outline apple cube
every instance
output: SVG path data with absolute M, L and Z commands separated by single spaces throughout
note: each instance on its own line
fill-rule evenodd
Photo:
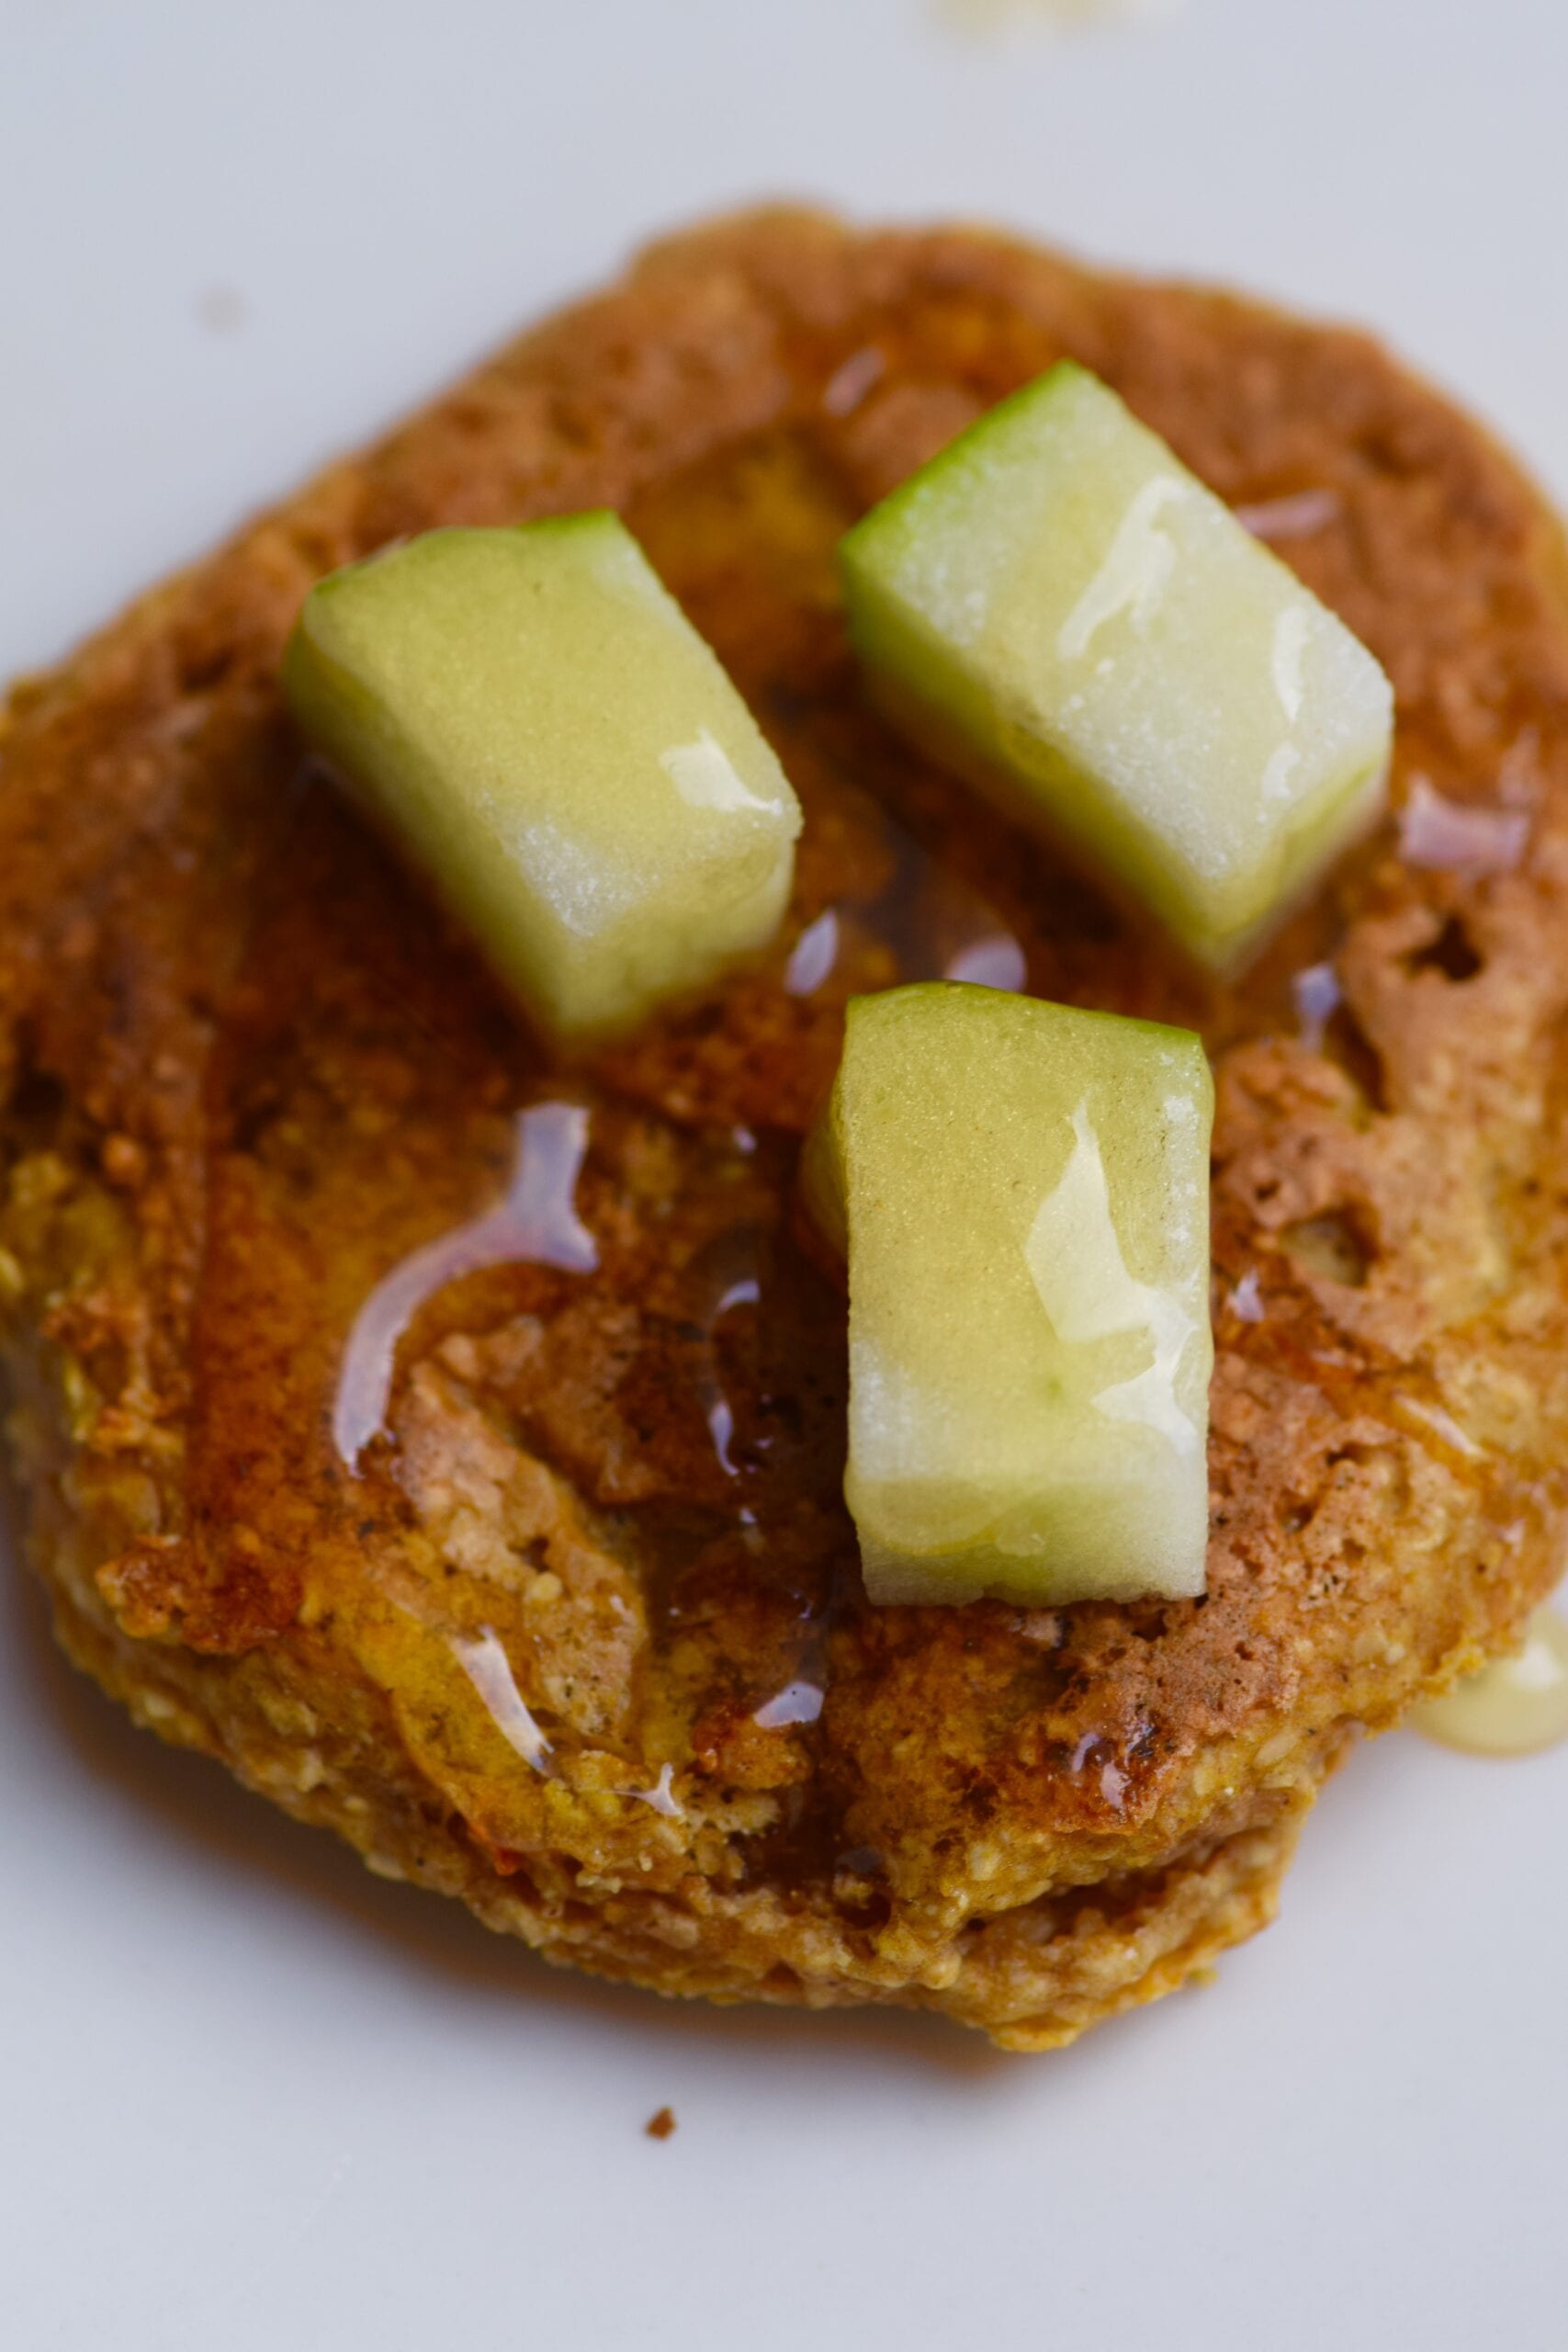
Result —
M 1096 377 L 1066 362 L 993 409 L 848 533 L 840 553 L 851 633 L 886 708 L 922 749 L 937 751 L 1022 821 L 1070 844 L 1105 878 L 1153 911 L 1195 959 L 1222 972 L 1239 966 L 1382 806 L 1392 738 L 1393 690 L 1374 657 Z
M 471 932 L 502 978 L 546 1029 L 569 1037 L 631 1025 L 662 999 L 698 988 L 727 962 L 767 943 L 788 899 L 800 809 L 786 777 L 734 686 L 615 515 L 604 511 L 512 527 L 441 529 L 330 576 L 310 592 L 285 656 L 284 687 L 302 728 Z
M 1030 1605 L 1199 1594 L 1204 1584 L 1208 1518 L 1206 1438 L 1213 1345 L 1209 1317 L 1209 1153 L 1213 1087 L 1201 1040 L 1184 1030 L 940 981 L 852 1001 L 840 1071 L 808 1152 L 808 1192 L 847 1249 L 850 1307 L 848 1502 L 858 1530 L 867 1593 L 875 1603 L 959 1603 L 991 1595 Z

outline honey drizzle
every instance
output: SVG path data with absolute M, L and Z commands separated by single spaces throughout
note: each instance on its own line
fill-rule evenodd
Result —
M 333 1407 L 333 1430 L 338 1456 L 355 1473 L 366 1447 L 384 1431 L 399 1341 L 422 1306 L 450 1283 L 487 1268 L 525 1261 L 578 1272 L 592 1272 L 598 1266 L 598 1247 L 573 1207 L 577 1180 L 587 1148 L 588 1111 L 580 1104 L 554 1102 L 533 1106 L 517 1116 L 514 1167 L 505 1195 L 493 1209 L 412 1251 L 383 1278 L 358 1312 L 344 1355 Z
M 866 802 L 863 816 L 879 839 L 889 861 L 889 877 L 874 897 L 837 900 L 802 929 L 790 952 L 782 980 L 786 993 L 800 1000 L 814 997 L 840 968 L 871 945 L 885 951 L 889 966 L 884 985 L 948 978 L 1019 993 L 1027 985 L 1027 961 L 1022 944 L 985 896 L 936 859 L 882 806 Z
M 493 1630 L 485 1627 L 478 1635 L 449 1634 L 449 1647 L 507 1743 L 536 1772 L 547 1772 L 552 1747 L 519 1691 L 507 1652 Z

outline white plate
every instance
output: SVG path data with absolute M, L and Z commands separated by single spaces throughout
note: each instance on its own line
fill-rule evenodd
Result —
M 1227 1962 L 1216 1989 L 1180 1996 L 1048 2061 L 1005 2060 L 935 2022 L 681 2010 L 555 1976 L 432 1899 L 381 1885 L 198 1762 L 160 1751 L 56 1662 L 34 1594 L 1 1585 L 0 2331 L 24 2352 L 411 2352 L 439 2344 L 717 2348 L 1154 2344 L 1165 2352 L 1405 2346 L 1553 2352 L 1568 2339 L 1562 2264 L 1568 1755 L 1488 1767 L 1398 1739 L 1357 1759 L 1312 1822 L 1278 1929 Z M 1192 0 L 1165 19 L 1059 32 L 1025 6 L 991 33 L 954 28 L 934 0 L 0 0 L 0 672 L 51 657 L 130 591 L 438 381 L 530 311 L 606 272 L 648 229 L 753 193 L 800 190 L 870 213 L 992 216 L 1108 258 L 1215 276 L 1370 320 L 1492 416 L 1559 488 L 1568 486 L 1568 337 L 1561 154 L 1568 20 L 1558 0 Z M 640 2127 L 667 2101 L 680 2130 L 659 2145 Z

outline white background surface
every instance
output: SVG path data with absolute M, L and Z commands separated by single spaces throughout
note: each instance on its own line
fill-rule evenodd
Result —
M 725 2348 L 1154 2346 L 1157 2352 L 1334 2352 L 1335 2346 L 1556 2352 L 1568 2341 L 1565 1753 L 1513 1766 L 1473 1764 L 1401 1738 L 1360 1758 L 1321 1805 L 1274 1933 L 1226 1962 L 1222 1977 L 1046 2061 L 1009 2060 L 935 2022 L 682 2011 L 554 1976 L 432 1899 L 371 1882 L 347 1856 L 130 1729 L 53 1657 L 35 1595 L 11 1577 L 0 1590 L 0 2338 L 22 2352 L 412 2352 L 436 2346 Z M 432 387 L 542 304 L 606 272 L 640 235 L 705 207 L 770 192 L 824 196 L 863 213 L 991 216 L 1111 259 L 1215 276 L 1371 321 L 1493 417 L 1561 491 L 1568 491 L 1568 315 L 1562 258 L 1568 11 L 1541 0 L 1189 0 L 1165 21 L 1060 32 L 1021 8 L 999 30 L 956 30 L 933 0 L 0 0 L 0 673 L 51 658 L 132 590 Z M 640 2126 L 668 2100 L 681 2128 L 660 2145 Z

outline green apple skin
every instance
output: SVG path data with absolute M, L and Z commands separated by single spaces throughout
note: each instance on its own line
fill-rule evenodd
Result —
M 1095 376 L 1065 362 L 988 413 L 858 524 L 840 544 L 840 569 L 850 630 L 878 700 L 920 749 L 945 761 L 1018 819 L 1070 847 L 1121 894 L 1153 912 L 1193 959 L 1224 974 L 1235 970 L 1383 806 L 1393 728 L 1393 689 L 1372 655 Z
M 840 1073 L 807 1155 L 807 1200 L 847 1248 L 850 1311 L 848 1502 L 859 1536 L 867 1593 L 874 1603 L 962 1603 L 990 1595 L 1027 1605 L 1195 1595 L 1203 1590 L 1208 1528 L 1206 1440 L 1213 1345 L 1209 1316 L 1209 1160 L 1213 1085 L 1201 1040 L 1184 1030 L 940 981 L 852 1001 Z
M 564 1040 L 634 1026 L 662 1001 L 699 989 L 728 962 L 767 944 L 787 903 L 801 812 L 786 777 L 733 684 L 614 514 L 599 512 L 510 527 L 439 529 L 333 575 L 310 591 L 284 657 L 284 687 L 299 721 L 373 818 L 428 878 L 537 1023 Z

